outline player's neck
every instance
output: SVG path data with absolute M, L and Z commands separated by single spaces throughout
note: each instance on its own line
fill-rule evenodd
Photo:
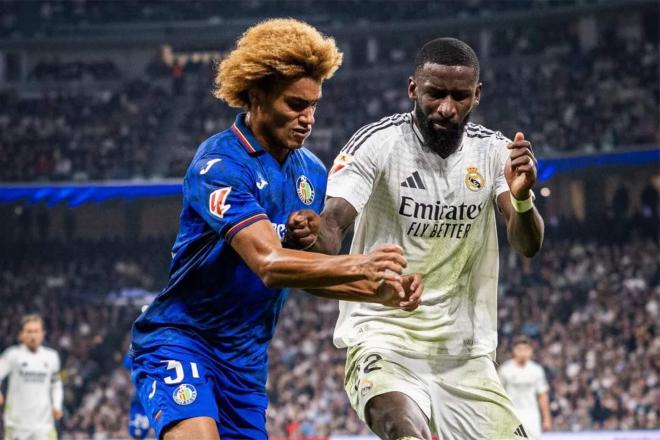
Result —
M 32 353 L 36 353 L 39 350 L 39 346 L 35 347 L 31 347 L 26 344 L 23 344 L 23 345 L 26 349 Z
M 250 112 L 247 112 L 245 119 L 245 124 L 250 130 L 261 146 L 265 151 L 274 157 L 277 162 L 281 165 L 284 163 L 290 152 L 290 150 L 286 148 L 274 147 L 275 143 L 266 136 L 264 130 L 260 130 L 257 124 L 255 124 L 251 116 Z
M 528 361 L 524 360 L 514 360 L 514 361 L 518 367 L 525 367 Z

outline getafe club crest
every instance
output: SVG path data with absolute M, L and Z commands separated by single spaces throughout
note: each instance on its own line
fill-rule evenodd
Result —
M 189 405 L 195 401 L 197 396 L 197 392 L 194 386 L 187 384 L 182 384 L 178 387 L 177 387 L 173 394 L 173 398 L 176 403 L 180 405 Z
M 468 188 L 472 191 L 479 191 L 485 186 L 485 181 L 482 175 L 478 171 L 476 167 L 471 166 L 467 168 L 467 173 L 465 177 L 465 183 Z
M 300 200 L 306 205 L 310 205 L 314 200 L 315 192 L 310 180 L 306 176 L 302 175 L 303 176 L 299 176 L 296 182 L 297 193 Z

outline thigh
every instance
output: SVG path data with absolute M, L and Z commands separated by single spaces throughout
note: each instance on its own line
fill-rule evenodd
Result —
M 431 396 L 433 408 L 432 422 L 439 435 L 445 440 L 469 440 L 522 439 L 527 438 L 511 401 L 501 384 L 492 360 L 485 355 L 477 358 L 461 359 L 443 359 L 434 361 L 432 365 L 431 382 L 432 391 Z
M 166 428 L 181 421 L 201 417 L 206 417 L 220 423 L 216 398 L 217 390 L 215 384 L 213 363 L 203 355 L 176 347 L 161 346 L 154 351 L 137 355 L 133 360 L 132 377 L 137 395 L 158 438 L 162 438 Z
M 406 361 L 397 356 L 396 361 L 389 353 L 382 351 L 364 351 L 360 353 L 355 350 L 349 350 L 346 369 L 345 388 L 352 406 L 358 415 L 365 423 L 369 423 L 366 411 L 367 405 L 373 398 L 390 393 L 400 393 L 410 399 L 401 401 L 404 403 L 411 402 L 428 421 L 431 411 L 431 403 L 426 384 L 414 372 L 415 368 L 413 360 L 406 366 Z

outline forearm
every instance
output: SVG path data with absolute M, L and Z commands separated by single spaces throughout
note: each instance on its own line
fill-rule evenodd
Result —
M 539 406 L 541 409 L 541 417 L 545 420 L 550 421 L 550 402 L 548 398 L 548 393 L 542 393 L 544 394 L 539 394 Z
M 507 223 L 507 230 L 508 240 L 512 247 L 522 254 L 527 257 L 532 257 L 540 250 L 544 236 L 544 222 L 537 209 L 534 207 L 526 212 L 520 213 L 513 211 L 510 216 Z
M 539 404 L 540 407 L 543 420 L 550 420 L 550 413 L 549 402 L 548 393 L 543 393 L 538 396 Z
M 52 383 L 51 388 L 51 399 L 54 410 L 60 411 L 62 410 L 63 396 L 63 389 L 61 380 L 58 379 Z
M 296 251 L 283 248 L 273 250 L 263 262 L 257 272 L 266 285 L 273 288 L 280 287 L 315 288 L 322 288 L 365 279 L 368 277 L 362 267 L 363 255 L 356 255 L 336 256 L 330 257 L 317 253 Z
M 317 289 L 318 288 L 304 290 L 308 293 L 322 298 L 346 301 L 379 303 L 380 302 L 376 292 L 379 283 L 363 280 Z

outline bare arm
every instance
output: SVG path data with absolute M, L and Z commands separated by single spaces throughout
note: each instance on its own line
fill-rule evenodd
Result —
M 542 218 L 536 208 L 534 207 L 528 211 L 521 213 L 516 212 L 512 205 L 509 191 L 498 195 L 498 204 L 505 218 L 507 227 L 507 237 L 510 244 L 515 250 L 527 257 L 533 257 L 540 250 L 544 235 L 544 223 Z
M 304 227 L 309 223 L 300 222 L 300 227 L 294 222 L 287 223 L 287 227 L 293 238 L 299 240 L 303 237 L 308 237 L 310 233 L 313 235 L 314 243 L 310 248 L 311 251 L 335 255 L 339 253 L 343 239 L 357 215 L 357 211 L 349 202 L 342 198 L 336 197 L 327 199 L 322 213 L 319 227 L 311 232 Z
M 511 197 L 519 201 L 528 200 L 531 196 L 531 189 L 537 179 L 536 160 L 533 154 L 530 142 L 526 141 L 523 134 L 519 132 L 515 136 L 514 141 L 507 146 L 510 153 L 505 165 L 504 173 L 510 192 L 505 192 L 499 195 L 497 202 L 506 220 L 508 240 L 511 246 L 526 257 L 533 257 L 540 249 L 543 241 L 544 231 L 544 223 L 535 206 L 524 212 L 517 212 L 512 204 Z
M 335 256 L 331 257 L 316 253 L 287 249 L 283 248 L 271 225 L 268 221 L 261 220 L 243 229 L 234 236 L 231 245 L 251 269 L 261 278 L 265 285 L 272 288 L 278 287 L 318 288 L 362 280 L 379 281 L 384 279 L 399 282 L 402 270 L 407 265 L 400 246 L 390 245 L 380 246 L 368 255 Z
M 307 292 L 316 296 L 337 300 L 379 303 L 391 307 L 397 307 L 409 311 L 416 309 L 420 305 L 423 288 L 422 276 L 418 273 L 401 276 L 401 283 L 388 281 L 383 283 L 378 283 L 370 281 L 360 281 L 319 289 L 306 289 Z
M 539 404 L 541 410 L 543 430 L 548 432 L 551 428 L 551 417 L 549 405 L 549 399 L 548 394 L 549 393 L 546 392 L 538 394 L 538 398 Z

